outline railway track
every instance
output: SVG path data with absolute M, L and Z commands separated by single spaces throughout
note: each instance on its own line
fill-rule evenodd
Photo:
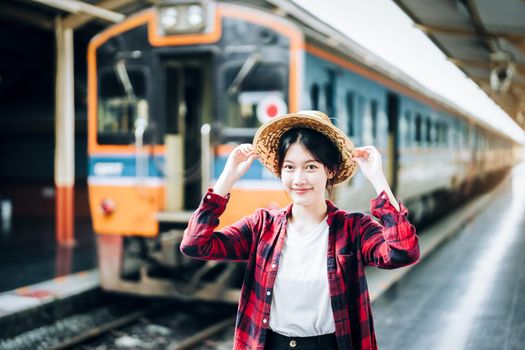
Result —
M 141 300 L 121 305 L 105 305 L 81 314 L 74 315 L 45 326 L 24 333 L 10 339 L 0 340 L 0 348 L 5 350 L 44 349 L 60 350 L 65 349 L 164 349 L 175 350 L 198 349 L 209 349 L 212 343 L 214 348 L 231 348 L 231 344 L 235 317 L 235 307 L 231 305 L 199 302 L 183 303 L 172 301 L 148 301 Z

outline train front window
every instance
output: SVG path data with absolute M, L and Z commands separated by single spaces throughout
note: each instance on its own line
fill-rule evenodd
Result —
M 271 95 L 282 101 L 287 105 L 287 69 L 285 65 L 271 64 L 259 64 L 253 68 L 249 74 L 243 77 L 239 83 L 239 76 L 242 75 L 241 69 L 242 65 L 236 65 L 225 69 L 224 74 L 224 85 L 223 90 L 226 94 L 226 111 L 225 125 L 230 128 L 245 128 L 256 129 L 263 123 L 257 111 L 260 103 L 266 97 Z
M 116 69 L 111 68 L 101 72 L 99 83 L 99 94 L 97 132 L 98 144 L 130 144 L 134 142 L 135 121 L 138 115 L 138 106 L 141 105 L 147 108 L 146 91 L 146 74 L 141 70 L 127 68 L 127 74 L 129 81 L 128 87 L 122 82 L 117 73 Z

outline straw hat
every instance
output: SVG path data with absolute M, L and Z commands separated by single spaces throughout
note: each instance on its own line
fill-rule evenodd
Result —
M 340 151 L 342 162 L 341 167 L 334 179 L 334 184 L 339 183 L 353 176 L 357 170 L 357 163 L 351 160 L 355 152 L 355 148 L 351 140 L 340 130 L 332 124 L 328 116 L 321 112 L 308 110 L 283 115 L 273 118 L 262 125 L 254 136 L 253 145 L 255 151 L 259 157 L 259 161 L 276 176 L 280 177 L 280 172 L 277 154 L 280 141 L 283 134 L 289 130 L 296 127 L 309 128 L 321 133 L 331 140 Z

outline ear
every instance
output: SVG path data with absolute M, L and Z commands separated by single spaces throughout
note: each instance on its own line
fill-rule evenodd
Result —
M 331 179 L 335 177 L 336 173 L 335 171 L 328 171 L 328 179 Z

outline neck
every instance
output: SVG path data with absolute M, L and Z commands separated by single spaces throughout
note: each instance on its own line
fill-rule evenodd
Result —
M 312 204 L 307 206 L 298 205 L 294 203 L 292 207 L 291 216 L 291 220 L 294 222 L 301 222 L 306 224 L 311 223 L 318 223 L 322 221 L 325 217 L 327 212 L 327 205 L 325 200 L 323 200 Z

